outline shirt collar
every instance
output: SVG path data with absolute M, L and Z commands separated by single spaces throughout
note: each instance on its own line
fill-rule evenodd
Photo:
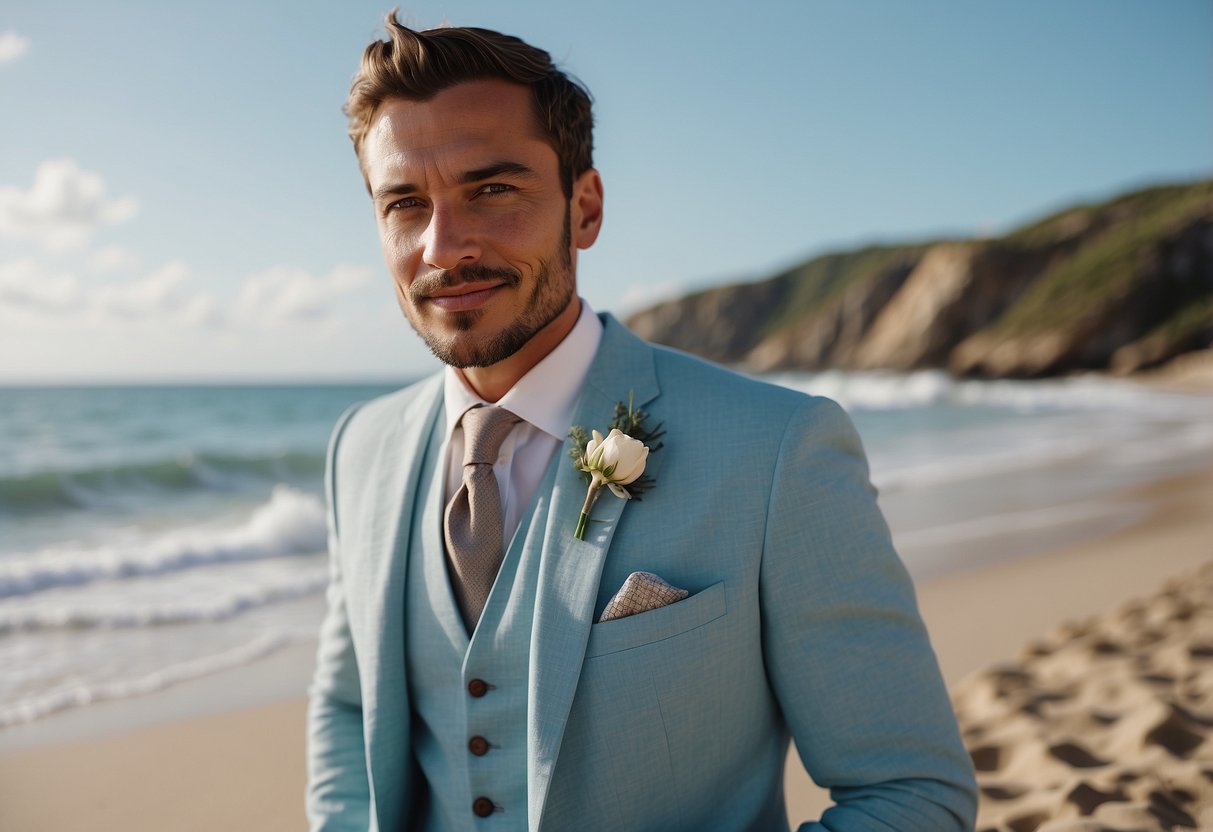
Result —
M 563 441 L 571 425 L 579 393 L 598 349 L 602 333 L 602 323 L 582 298 L 579 317 L 572 330 L 553 350 L 533 367 L 496 403 L 559 441 Z M 469 408 L 487 403 L 470 389 L 458 369 L 448 366 L 444 370 L 444 400 L 446 419 L 446 436 L 448 440 L 462 416 Z

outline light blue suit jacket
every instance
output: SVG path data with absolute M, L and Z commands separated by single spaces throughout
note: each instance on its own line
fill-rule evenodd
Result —
M 972 829 L 976 803 L 973 776 L 908 579 L 877 507 L 859 440 L 844 412 L 831 402 L 750 380 L 680 353 L 649 346 L 606 315 L 602 342 L 577 407 L 576 424 L 602 429 L 628 394 L 666 428 L 665 445 L 648 463 L 657 485 L 638 502 L 602 496 L 585 542 L 572 537 L 586 485 L 562 451 L 551 492 L 537 495 L 535 507 L 544 536 L 531 643 L 527 719 L 529 829 L 534 830 L 786 830 L 781 773 L 790 736 L 813 780 L 830 789 L 836 805 L 800 830 L 939 832 Z M 309 714 L 309 815 L 316 830 L 408 829 L 418 797 L 403 646 L 406 558 L 422 456 L 442 402 L 441 379 L 431 378 L 348 413 L 333 435 L 328 474 L 332 576 Z M 593 623 L 631 571 L 651 571 L 692 594 L 674 605 L 616 621 Z

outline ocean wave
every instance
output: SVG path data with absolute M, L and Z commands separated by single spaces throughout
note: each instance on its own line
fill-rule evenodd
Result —
M 1064 437 L 1051 440 L 1038 440 L 1034 443 L 1024 442 L 1006 449 L 995 449 L 947 458 L 938 458 L 892 468 L 883 468 L 873 461 L 872 483 L 882 492 L 890 493 L 917 488 L 943 485 L 1022 471 L 1028 471 L 1083 458 L 1099 452 L 1108 447 L 1109 441 L 1101 436 L 1084 438 Z
M 0 636 L 21 632 L 25 633 L 56 629 L 120 629 L 201 623 L 217 623 L 237 616 L 252 609 L 315 595 L 323 590 L 328 581 L 327 564 L 318 564 L 314 567 L 269 579 L 262 577 L 255 585 L 234 587 L 224 590 L 211 590 L 206 593 L 183 593 L 183 597 L 168 601 L 125 599 L 120 603 L 102 598 L 85 598 L 21 604 L 21 599 L 10 599 L 6 606 L 0 606 Z
M 175 684 L 247 664 L 272 654 L 288 645 L 291 639 L 284 634 L 266 634 L 226 651 L 175 664 L 136 678 L 86 684 L 65 685 L 9 704 L 0 705 L 0 729 L 33 721 L 63 710 L 111 700 L 123 699 L 155 692 Z
M 932 370 L 901 374 L 885 372 L 862 372 L 829 370 L 818 373 L 780 373 L 765 375 L 764 379 L 772 383 L 792 389 L 832 399 L 848 410 L 882 410 L 926 407 L 947 401 L 956 383 L 945 372 Z
M 898 532 L 893 536 L 898 548 L 904 555 L 906 551 L 918 549 L 929 550 L 935 547 L 1008 535 L 1028 533 L 1044 529 L 1098 520 L 1105 521 L 1115 518 L 1123 519 L 1131 513 L 1123 506 L 1108 502 L 1086 502 L 1006 512 L 963 520 L 925 528 Z
M 97 581 L 154 575 L 218 563 L 249 561 L 294 554 L 316 553 L 324 550 L 326 537 L 324 505 L 316 496 L 282 484 L 275 486 L 268 502 L 258 507 L 245 523 L 233 528 L 216 530 L 190 529 L 172 531 L 142 542 L 104 545 L 92 548 L 51 548 L 32 553 L 7 556 L 0 562 L 0 599 L 34 593 L 53 588 L 75 586 Z
M 1039 431 L 1033 426 L 1016 436 L 1005 431 L 999 439 L 1007 446 L 976 449 L 949 457 L 941 455 L 906 464 L 888 464 L 876 454 L 872 455 L 872 482 L 881 492 L 889 493 L 1035 470 L 1099 456 L 1105 467 L 1128 468 L 1161 465 L 1181 460 L 1204 459 L 1213 449 L 1213 427 L 1199 424 L 1152 426 L 1127 421 L 1099 425 L 1089 422 L 1077 429 L 1072 426 L 1066 430 Z
M 989 380 L 955 379 L 939 369 L 908 372 L 830 370 L 817 373 L 780 373 L 763 376 L 770 382 L 799 391 L 831 398 L 848 410 L 859 411 L 899 410 L 949 404 L 968 406 L 983 405 L 1027 412 L 1046 410 L 1114 410 L 1163 417 L 1190 418 L 1208 410 L 1207 397 L 1159 390 L 1128 381 L 1094 375 L 1042 380 Z
M 75 470 L 41 470 L 0 477 L 0 513 L 21 514 L 61 511 L 67 509 L 107 509 L 197 491 L 229 491 L 284 481 L 299 484 L 308 480 L 320 481 L 324 466 L 324 453 L 295 452 L 248 456 L 205 452 L 184 454 L 171 458 Z

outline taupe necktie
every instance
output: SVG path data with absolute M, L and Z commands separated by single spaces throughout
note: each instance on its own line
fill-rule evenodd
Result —
M 480 617 L 503 558 L 503 524 L 500 493 L 493 467 L 502 444 L 519 417 L 498 407 L 485 406 L 468 410 L 462 417 L 464 432 L 463 482 L 446 507 L 444 529 L 452 588 L 467 630 L 472 633 Z

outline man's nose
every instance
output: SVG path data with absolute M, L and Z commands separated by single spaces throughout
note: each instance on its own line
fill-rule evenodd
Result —
M 433 211 L 422 241 L 424 262 L 432 268 L 448 270 L 477 261 L 481 255 L 473 222 L 450 208 L 436 206 Z

